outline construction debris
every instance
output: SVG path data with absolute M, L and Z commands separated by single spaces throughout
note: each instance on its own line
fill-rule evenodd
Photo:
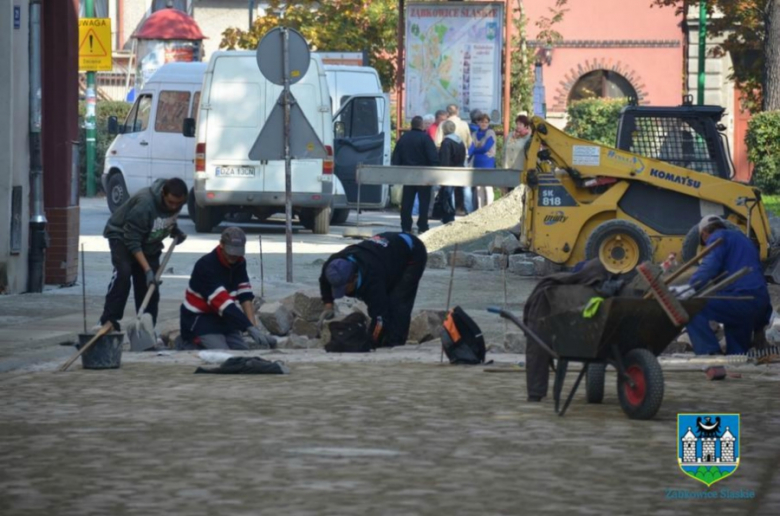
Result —
M 427 269 L 445 269 L 447 266 L 447 255 L 442 251 L 435 251 L 428 254 L 426 266 Z
M 266 303 L 261 306 L 257 313 L 258 319 L 268 330 L 271 334 L 279 336 L 284 336 L 288 334 L 292 328 L 293 318 L 292 312 L 280 302 Z
M 423 343 L 427 341 L 433 340 L 439 337 L 439 332 L 446 316 L 446 311 L 427 310 L 423 310 L 411 320 L 408 338 L 409 341 L 415 341 L 418 343 Z

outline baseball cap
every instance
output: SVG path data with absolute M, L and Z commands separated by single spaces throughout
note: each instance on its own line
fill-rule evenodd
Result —
M 725 221 L 720 217 L 716 215 L 705 215 L 701 220 L 698 225 L 698 229 L 700 234 L 708 226 L 713 223 L 719 222 L 725 225 Z
M 239 227 L 228 227 L 221 234 L 220 242 L 223 246 L 225 253 L 234 256 L 245 256 L 246 235 Z
M 346 287 L 353 275 L 356 267 L 355 263 L 347 259 L 340 258 L 332 260 L 326 267 L 325 272 L 325 277 L 331 286 L 334 299 L 342 298 L 346 292 Z

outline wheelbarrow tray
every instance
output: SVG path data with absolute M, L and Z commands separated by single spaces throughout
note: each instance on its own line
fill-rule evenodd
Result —
M 583 310 L 594 294 L 593 289 L 583 286 L 560 286 L 544 291 L 551 309 L 550 314 L 539 319 L 534 326 L 539 336 L 562 358 L 573 360 L 606 360 L 610 355 L 610 349 L 618 349 L 623 356 L 636 347 L 647 349 L 657 356 L 680 334 L 684 326 L 676 327 L 656 300 L 633 297 L 614 297 L 604 299 L 595 315 L 590 318 L 583 317 Z M 691 299 L 680 302 L 691 318 L 703 308 L 706 300 Z

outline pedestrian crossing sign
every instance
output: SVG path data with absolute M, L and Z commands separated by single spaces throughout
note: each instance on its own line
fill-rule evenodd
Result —
M 111 18 L 81 18 L 79 21 L 79 71 L 109 71 L 113 70 L 112 57 L 111 26 Z

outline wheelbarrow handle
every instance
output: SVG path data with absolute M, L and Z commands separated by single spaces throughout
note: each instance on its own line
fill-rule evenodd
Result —
M 527 337 L 531 339 L 555 359 L 560 359 L 558 353 L 553 350 L 532 330 L 520 319 L 510 312 L 498 307 L 487 307 L 488 312 L 497 314 L 501 317 L 510 320 L 524 332 Z

